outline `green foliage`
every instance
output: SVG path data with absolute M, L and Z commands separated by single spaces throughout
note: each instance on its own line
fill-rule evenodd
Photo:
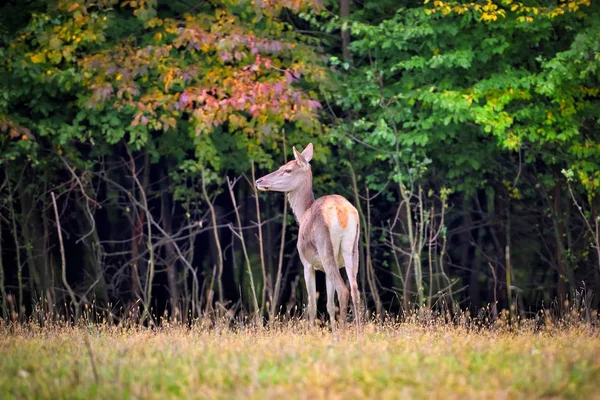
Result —
M 591 193 L 598 193 L 598 182 L 600 140 L 597 135 L 598 95 L 597 83 L 599 30 L 597 8 L 590 7 L 588 2 L 565 3 L 559 8 L 534 8 L 511 2 L 459 5 L 435 1 L 433 7 L 398 8 L 393 15 L 382 21 L 371 22 L 371 11 L 367 9 L 354 13 L 351 28 L 354 39 L 351 46 L 355 59 L 361 60 L 346 73 L 337 58 L 330 59 L 333 66 L 341 67 L 338 72 L 340 90 L 334 101 L 353 116 L 349 123 L 340 124 L 337 133 L 342 138 L 353 136 L 374 147 L 383 161 L 395 157 L 409 165 L 415 157 L 434 159 L 433 172 L 443 174 L 459 191 L 470 190 L 485 184 L 486 177 L 497 168 L 497 156 L 503 150 L 516 151 L 526 149 L 532 156 L 528 162 L 539 160 L 552 164 L 567 161 L 568 167 L 575 169 L 585 189 Z
M 228 1 L 209 5 L 199 2 L 196 14 L 182 13 L 175 18 L 163 16 L 155 1 L 89 2 L 60 1 L 55 8 L 33 15 L 31 21 L 0 49 L 2 61 L 2 81 L 7 83 L 0 102 L 0 130 L 9 134 L 2 137 L 3 163 L 24 155 L 35 165 L 39 148 L 51 144 L 52 150 L 77 158 L 76 143 L 83 144 L 109 152 L 116 144 L 125 143 L 133 150 L 144 149 L 151 152 L 154 162 L 164 156 L 181 162 L 191 157 L 218 170 L 232 165 L 249 167 L 239 159 L 254 159 L 263 164 L 272 162 L 262 144 L 275 145 L 280 139 L 281 128 L 314 134 L 320 129 L 314 113 L 320 106 L 312 89 L 324 78 L 323 69 L 316 63 L 318 56 L 307 41 L 278 17 L 285 7 L 298 11 L 311 3 L 273 2 L 268 8 L 260 8 L 249 1 Z
M 592 260 L 593 229 L 580 238 L 581 227 L 596 225 L 600 187 L 600 88 L 600 7 L 588 0 L 548 1 L 537 4 L 507 0 L 469 2 L 407 1 L 353 2 L 349 17 L 337 18 L 339 3 L 295 0 L 175 0 L 71 0 L 11 2 L 3 5 L 0 26 L 0 165 L 15 206 L 19 210 L 19 194 L 31 195 L 31 204 L 47 204 L 39 216 L 48 231 L 48 190 L 104 191 L 111 229 L 133 235 L 144 222 L 131 203 L 122 208 L 121 193 L 93 182 L 127 172 L 131 162 L 148 192 L 149 201 L 182 213 L 173 217 L 173 225 L 201 216 L 207 200 L 223 199 L 224 176 L 248 174 L 253 162 L 258 173 L 282 163 L 291 146 L 315 142 L 315 191 L 317 195 L 336 192 L 363 204 L 369 190 L 369 209 L 363 208 L 364 218 L 370 220 L 371 261 L 388 272 L 405 261 L 391 259 L 389 236 L 396 234 L 401 245 L 412 245 L 400 226 L 415 222 L 415 229 L 439 222 L 436 247 L 429 256 L 431 275 L 450 259 L 457 266 L 457 256 L 443 246 L 458 240 L 469 258 L 472 254 L 482 268 L 474 269 L 465 286 L 489 283 L 488 259 L 502 269 L 512 228 L 519 243 L 513 248 L 514 282 L 531 279 L 531 286 L 544 287 L 555 275 L 534 283 L 532 263 L 544 256 L 543 269 L 553 266 L 560 281 L 566 263 L 591 283 L 594 270 L 581 267 Z M 420 189 L 424 200 L 409 216 L 398 216 L 403 202 L 413 203 Z M 351 30 L 350 58 L 343 56 L 339 34 L 342 27 Z M 252 194 L 250 186 L 239 185 L 234 195 L 242 199 Z M 402 221 L 387 231 L 393 220 L 417 218 L 419 209 L 428 221 Z M 572 199 L 585 204 L 580 214 L 569 209 Z M 213 253 L 201 262 L 212 277 Z M 276 219 L 278 207 L 269 207 L 263 221 Z M 77 210 L 69 222 L 86 231 Z M 66 190 L 65 181 L 79 175 L 82 189 L 76 181 Z M 205 183 L 209 196 L 201 196 L 196 188 Z M 265 225 L 271 240 L 276 234 L 271 225 Z M 450 226 L 465 225 L 468 235 Z M 87 204 L 70 198 L 72 202 L 86 210 Z M 27 228 L 20 227 L 14 232 L 25 236 Z M 365 277 L 375 286 L 379 277 Z M 570 287 L 579 284 L 572 273 Z M 438 212 L 449 212 L 445 221 Z M 274 266 L 275 251 L 268 264 Z M 464 249 L 476 243 L 477 250 Z M 453 276 L 446 282 L 460 282 Z

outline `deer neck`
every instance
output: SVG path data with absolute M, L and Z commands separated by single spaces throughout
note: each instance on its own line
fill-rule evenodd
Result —
M 300 224 L 301 219 L 304 214 L 310 207 L 314 201 L 314 196 L 312 188 L 312 175 L 313 174 L 309 173 L 306 182 L 293 191 L 288 192 L 288 199 L 294 215 L 297 222 Z

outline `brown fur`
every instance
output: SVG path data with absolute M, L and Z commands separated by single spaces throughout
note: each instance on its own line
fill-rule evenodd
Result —
M 339 208 L 337 210 L 338 220 L 342 228 L 346 228 L 348 224 L 348 210 L 347 210 Z
M 341 227 L 344 229 L 348 226 L 349 213 L 351 213 L 354 208 L 353 206 L 349 204 L 347 200 L 340 196 L 326 196 L 332 198 L 323 206 L 322 215 L 329 227 L 334 222 L 330 219 L 335 215 L 337 215 L 337 219 Z

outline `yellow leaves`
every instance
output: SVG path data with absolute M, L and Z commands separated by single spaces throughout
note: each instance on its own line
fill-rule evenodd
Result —
M 230 131 L 234 131 L 247 124 L 247 122 L 246 118 L 242 117 L 241 115 L 233 113 L 228 116 L 229 128 Z
M 495 21 L 498 19 L 497 14 L 493 13 L 483 13 L 480 18 L 480 20 L 485 21 Z
M 162 129 L 166 132 L 170 129 L 175 129 L 177 124 L 177 120 L 173 117 L 171 116 L 163 115 L 160 117 L 160 121 L 158 124 L 162 125 Z
M 518 188 L 514 187 L 513 190 L 509 191 L 509 196 L 511 199 L 520 200 L 524 197 L 522 195 Z
M 205 53 L 209 52 L 211 48 L 211 45 L 208 43 L 203 43 L 201 47 L 200 48 L 201 51 Z
M 533 22 L 533 18 L 529 16 L 521 16 L 517 18 L 518 23 L 519 22 Z
M 35 64 L 44 63 L 46 60 L 46 55 L 43 53 L 37 53 L 30 56 L 31 61 Z
M 59 50 L 62 46 L 63 43 L 62 40 L 58 37 L 55 36 L 51 38 L 48 43 L 52 49 L 57 50 Z
M 504 179 L 502 182 L 503 184 L 507 190 L 509 198 L 517 200 L 519 200 L 523 198 L 523 196 L 519 189 L 517 187 L 513 187 L 513 184 L 508 180 Z
M 154 36 L 153 38 L 155 42 L 155 43 L 159 44 L 162 40 L 163 38 L 163 34 L 161 32 L 157 32 Z
M 454 11 L 454 8 L 449 5 L 448 3 L 444 3 L 444 2 L 440 0 L 435 0 L 433 6 L 434 4 L 434 8 L 426 10 L 427 11 L 435 12 L 439 11 L 443 13 L 442 14 L 446 15 Z M 452 3 L 452 6 L 456 7 L 456 5 Z
M 600 88 L 594 87 L 589 87 L 579 86 L 578 89 L 584 96 L 598 97 L 598 96 L 600 93 Z
M 59 52 L 54 51 L 49 53 L 48 58 L 52 63 L 56 65 L 60 63 L 62 60 L 62 54 Z
M 162 26 L 164 22 L 162 19 L 158 18 L 151 18 L 150 20 L 145 23 L 145 26 L 149 28 L 153 28 Z
M 492 12 L 497 10 L 498 8 L 499 7 L 490 0 L 488 0 L 484 6 L 481 8 L 485 11 L 489 11 Z
M 505 140 L 505 146 L 512 150 L 516 150 L 520 148 L 521 144 L 521 140 L 520 139 L 513 131 L 509 131 L 506 139 Z
M 460 15 L 470 10 L 480 14 L 479 20 L 488 22 L 497 21 L 499 17 L 506 17 L 506 10 L 501 6 L 504 6 L 513 13 L 517 14 L 517 21 L 522 22 L 533 22 L 535 16 L 551 18 L 568 13 L 573 13 L 579 11 L 581 7 L 591 5 L 591 0 L 581 0 L 561 1 L 558 5 L 547 7 L 527 6 L 523 3 L 508 1 L 503 1 L 498 4 L 492 0 L 487 0 L 484 5 L 474 2 L 468 3 L 450 2 L 446 2 L 439 0 L 433 1 L 433 8 L 425 10 L 427 14 L 439 12 L 445 15 L 455 13 Z
M 568 104 L 565 99 L 561 100 L 560 105 L 560 109 L 563 110 L 568 107 Z
M 565 13 L 564 9 L 560 8 L 556 8 L 547 15 L 551 18 L 554 18 L 560 15 L 566 14 Z
M 587 174 L 580 170 L 578 170 L 578 175 L 582 184 L 587 188 L 588 188 L 592 189 L 593 183 L 593 181 Z
M 169 70 L 166 74 L 163 79 L 164 87 L 164 91 L 167 92 L 168 92 L 173 82 L 174 78 L 174 72 L 173 70 Z

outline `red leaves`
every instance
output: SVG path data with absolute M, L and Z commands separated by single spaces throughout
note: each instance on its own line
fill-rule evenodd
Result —
M 19 138 L 22 140 L 27 140 L 33 137 L 29 129 L 23 127 L 11 120 L 1 117 L 0 118 L 0 132 L 8 132 L 10 138 L 13 139 Z
M 259 38 L 252 33 L 246 32 L 242 33 L 235 30 L 220 39 L 216 47 L 218 50 L 218 54 L 223 62 L 228 62 L 233 60 L 238 61 L 242 61 L 248 56 L 248 52 L 252 55 L 256 56 L 265 55 L 274 55 L 279 54 L 287 50 L 291 50 L 294 46 L 290 43 L 286 43 L 276 40 L 265 38 Z
M 209 131 L 218 126 L 229 123 L 229 128 L 268 134 L 273 127 L 287 120 L 314 121 L 314 113 L 321 105 L 309 97 L 307 93 L 294 87 L 304 73 L 312 73 L 302 63 L 294 60 L 293 43 L 258 36 L 227 11 L 220 10 L 211 22 L 206 14 L 196 17 L 186 16 L 183 21 L 162 20 L 161 27 L 147 33 L 151 38 L 162 31 L 160 45 L 135 47 L 135 39 L 127 39 L 114 47 L 84 59 L 80 63 L 88 77 L 86 84 L 92 90 L 85 105 L 91 107 L 110 102 L 118 109 L 133 112 L 132 126 L 147 126 L 152 129 L 175 129 L 178 120 L 186 113 L 198 133 Z
M 135 97 L 140 94 L 140 90 L 139 89 L 134 83 L 129 83 L 131 84 L 122 85 L 119 89 L 117 93 L 117 97 L 120 99 L 123 98 L 124 94 L 128 95 L 127 98 L 131 99 Z
M 313 100 L 308 100 L 308 104 L 310 108 L 310 109 L 314 110 L 319 109 L 321 108 L 321 104 L 317 101 Z
M 180 96 L 179 98 L 178 105 L 178 109 L 183 109 L 187 107 L 190 102 L 190 97 L 187 92 L 188 91 L 184 91 Z
M 111 84 L 107 82 L 96 84 L 91 85 L 92 92 L 92 96 L 87 100 L 86 105 L 88 108 L 92 108 L 106 101 L 111 97 L 114 92 L 114 88 Z
M 292 74 L 288 71 L 285 71 L 285 78 L 286 82 L 288 85 L 292 83 L 293 83 L 294 79 Z
M 180 28 L 178 32 L 178 37 L 173 41 L 173 45 L 177 48 L 185 47 L 186 50 L 191 51 L 199 51 L 204 49 L 204 51 L 208 50 L 212 46 L 213 46 L 217 39 L 216 35 L 205 31 L 199 25 L 191 24 L 183 28 Z

